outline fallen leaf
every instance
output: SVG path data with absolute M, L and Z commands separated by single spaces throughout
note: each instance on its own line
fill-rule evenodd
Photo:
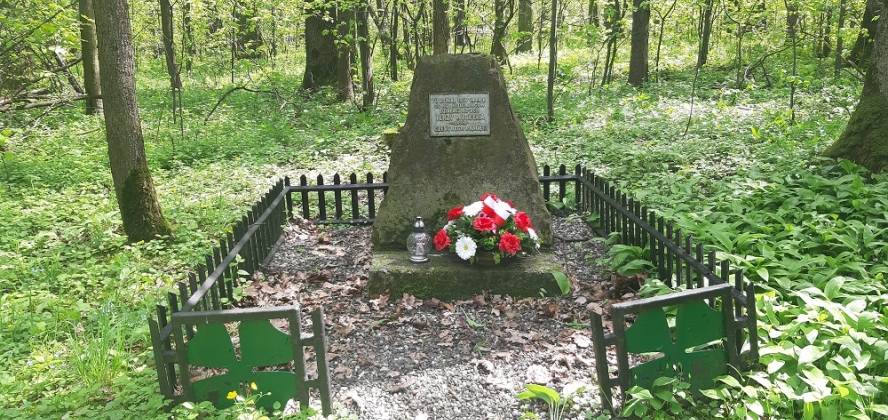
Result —
M 413 378 L 409 378 L 404 382 L 394 387 L 387 389 L 386 391 L 390 393 L 396 393 L 401 392 L 405 390 L 414 384 L 415 384 L 416 380 Z
M 580 334 L 574 334 L 573 339 L 574 343 L 580 348 L 586 348 L 590 347 L 592 343 L 591 339 L 584 335 Z

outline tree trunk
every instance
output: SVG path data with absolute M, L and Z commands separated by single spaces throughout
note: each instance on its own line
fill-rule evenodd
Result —
M 634 10 L 633 9 L 630 55 L 630 62 L 628 80 L 629 83 L 635 86 L 641 86 L 648 80 L 649 58 L 649 31 L 650 13 L 649 2 L 646 0 L 633 0 Z
M 88 115 L 93 115 L 102 110 L 101 90 L 100 81 L 99 64 L 97 50 L 94 6 L 93 5 L 93 0 L 79 0 L 79 6 L 82 56 L 84 79 L 84 87 L 85 93 L 90 97 L 86 100 L 85 113 Z
M 698 54 L 697 67 L 699 68 L 706 64 L 708 57 L 712 27 L 712 13 L 714 0 L 706 0 L 702 15 L 702 24 L 700 48 Z
M 606 29 L 607 39 L 606 46 L 607 50 L 602 75 L 602 85 L 609 84 L 612 80 L 614 63 L 616 59 L 618 51 L 617 46 L 617 42 L 622 31 L 620 22 L 623 17 L 623 12 L 621 7 L 620 0 L 613 0 L 606 8 L 604 15 L 605 15 L 604 25 Z
M 337 7 L 336 18 L 337 22 L 335 38 L 335 44 L 337 48 L 336 70 L 338 82 L 338 100 L 345 102 L 354 99 L 354 91 L 352 77 L 352 41 L 353 37 L 352 30 L 352 25 L 355 15 L 351 5 L 342 5 Z
M 465 24 L 466 16 L 466 6 L 467 8 L 466 0 L 457 0 L 457 10 L 455 20 L 454 19 L 455 46 L 462 47 L 469 45 L 469 42 L 467 28 Z
M 331 21 L 324 19 L 325 9 L 306 10 L 305 34 L 306 64 L 301 88 L 312 90 L 322 86 L 334 86 L 337 82 L 337 53 L 333 37 L 334 27 Z
M 449 51 L 449 35 L 450 31 L 449 24 L 449 20 L 447 10 L 449 2 L 442 0 L 433 0 L 433 35 L 434 39 L 433 44 L 433 54 L 447 54 Z
M 513 15 L 514 0 L 494 0 L 495 14 L 495 18 L 491 50 L 491 54 L 495 56 L 500 64 L 505 64 L 508 58 L 508 54 L 504 45 L 504 40 L 509 22 Z
M 800 17 L 799 13 L 799 9 L 795 2 L 789 2 L 788 0 L 784 0 L 785 5 L 787 14 L 786 17 L 786 25 L 785 32 L 788 38 L 794 39 L 795 33 L 795 29 L 799 22 Z
M 392 81 L 398 81 L 398 44 L 397 39 L 398 39 L 400 8 L 398 0 L 394 0 L 392 8 L 392 23 L 391 40 L 389 58 L 389 66 L 391 78 Z
M 414 40 L 411 39 L 411 31 L 406 18 L 409 13 L 406 3 L 401 1 L 401 11 L 404 13 L 401 15 L 402 25 L 403 44 L 405 51 L 405 56 L 408 68 L 412 71 L 415 67 L 415 58 L 418 52 L 414 53 L 411 50 L 411 44 Z M 417 37 L 414 31 L 414 38 Z
M 554 88 L 557 65 L 557 38 L 556 34 L 557 22 L 557 14 L 558 0 L 551 0 L 551 15 L 549 37 L 549 63 L 547 81 L 547 114 L 548 122 L 553 123 L 555 118 L 554 109 Z
M 236 23 L 237 33 L 236 37 L 237 53 L 237 58 L 258 58 L 262 56 L 260 49 L 264 43 L 258 24 L 254 17 L 258 15 L 255 4 L 248 5 L 239 0 L 235 0 L 234 19 Z
M 183 1 L 182 18 L 182 30 L 183 34 L 182 39 L 182 43 L 184 47 L 184 55 L 183 60 L 185 64 L 186 71 L 190 72 L 192 68 L 193 59 L 195 52 L 192 19 L 192 4 L 190 0 Z
M 845 23 L 845 18 L 847 7 L 846 0 L 840 0 L 838 20 L 836 34 L 837 39 L 836 40 L 835 59 L 834 66 L 834 75 L 837 79 L 841 75 L 841 71 L 844 66 L 843 52 L 844 44 L 842 33 Z
M 533 28 L 533 22 L 534 18 L 533 13 L 533 7 L 532 0 L 518 0 L 518 25 L 519 37 L 516 49 L 517 52 L 528 52 L 532 50 Z
M 830 40 L 831 30 L 832 8 L 830 7 L 826 12 L 821 14 L 820 31 L 820 41 L 815 46 L 815 53 L 818 58 L 825 58 L 831 56 L 831 38 Z
M 171 227 L 164 217 L 156 196 L 152 178 L 149 171 L 143 140 L 136 91 L 131 24 L 126 0 L 95 0 L 97 38 L 103 97 L 106 132 L 110 165 L 115 192 L 121 215 L 124 231 L 131 242 L 148 241 L 160 236 L 172 235 Z
M 369 4 L 363 3 L 358 13 L 357 25 L 358 45 L 361 64 L 362 88 L 363 86 L 362 99 L 362 109 L 365 111 L 372 108 L 376 102 L 373 71 L 372 66 L 372 57 L 370 48 L 369 21 L 368 17 L 369 13 Z
M 876 36 L 873 40 L 872 60 L 866 75 L 860 100 L 851 116 L 846 128 L 838 140 L 825 151 L 823 155 L 834 158 L 845 158 L 864 166 L 874 173 L 882 172 L 888 164 L 888 19 L 879 19 Z
M 588 7 L 588 24 L 595 27 L 600 27 L 599 9 L 598 0 L 589 0 Z
M 873 40 L 877 37 L 877 33 L 880 27 L 878 23 L 881 7 L 879 0 L 867 0 L 865 10 L 861 24 L 862 29 L 859 34 L 855 43 L 849 55 L 849 61 L 855 63 L 859 68 L 866 69 L 873 49 Z
M 162 29 L 162 41 L 164 48 L 165 57 L 167 72 L 170 78 L 170 87 L 175 90 L 182 88 L 181 80 L 179 76 L 179 71 L 175 56 L 175 48 L 173 42 L 174 33 L 173 32 L 173 13 L 171 4 L 169 0 L 160 0 L 161 23 Z

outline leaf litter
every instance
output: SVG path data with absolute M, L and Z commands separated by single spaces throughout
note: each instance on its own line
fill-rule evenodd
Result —
M 587 391 L 578 397 L 570 418 L 583 418 L 587 411 L 600 412 L 588 315 L 589 309 L 607 313 L 610 304 L 634 296 L 613 283 L 615 279 L 594 261 L 605 254 L 606 246 L 580 218 L 552 217 L 556 239 L 553 249 L 571 283 L 570 293 L 560 298 L 518 298 L 495 294 L 483 294 L 452 302 L 419 298 L 406 294 L 399 296 L 380 295 L 364 296 L 371 260 L 370 227 L 319 226 L 298 218 L 286 228 L 284 242 L 264 271 L 256 274 L 238 306 L 249 307 L 300 304 L 304 314 L 322 305 L 325 317 L 332 397 L 363 419 L 514 419 L 529 411 L 543 414 L 545 409 L 514 398 L 529 383 L 538 383 L 560 391 L 565 385 L 578 382 L 589 384 Z

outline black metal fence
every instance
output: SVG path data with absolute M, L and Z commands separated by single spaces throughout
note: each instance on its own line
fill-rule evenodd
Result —
M 298 185 L 292 185 L 288 177 L 274 185 L 206 258 L 206 263 L 198 265 L 185 282 L 176 283 L 178 293 L 168 293 L 168 306 L 157 305 L 155 321 L 149 319 L 161 392 L 169 398 L 181 399 L 182 395 L 175 392 L 177 381 L 176 366 L 178 362 L 173 344 L 170 317 L 172 313 L 190 311 L 217 311 L 229 307 L 235 297 L 233 292 L 244 275 L 251 275 L 271 259 L 283 238 L 283 226 L 295 213 L 318 224 L 339 224 L 368 225 L 374 222 L 377 209 L 388 187 L 387 174 L 383 174 L 381 183 L 368 172 L 359 183 L 357 175 L 351 174 L 345 184 L 337 173 L 329 184 L 319 174 L 314 185 L 310 185 L 307 176 L 300 176 Z M 714 251 L 704 255 L 704 247 L 667 221 L 578 164 L 570 173 L 565 165 L 560 165 L 555 172 L 547 165 L 539 178 L 545 201 L 553 203 L 572 203 L 576 211 L 597 213 L 599 222 L 595 229 L 604 236 L 617 232 L 621 243 L 650 248 L 650 257 L 658 277 L 671 287 L 683 283 L 687 289 L 733 282 L 732 296 L 735 301 L 735 318 L 738 347 L 749 342 L 743 360 L 748 364 L 758 360 L 753 287 L 743 284 L 742 271 L 731 272 L 727 261 L 716 262 Z M 603 334 L 598 338 L 605 346 L 616 345 L 617 340 L 613 333 Z M 599 378 L 603 384 L 617 383 L 606 378 Z M 606 359 L 598 359 L 599 365 L 607 363 Z M 740 337 L 745 329 L 747 340 Z

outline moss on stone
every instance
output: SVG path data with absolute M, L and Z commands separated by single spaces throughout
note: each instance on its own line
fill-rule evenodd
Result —
M 407 253 L 390 251 L 384 252 L 375 251 L 366 291 L 371 295 L 389 293 L 393 296 L 400 296 L 405 293 L 425 299 L 434 297 L 443 300 L 466 299 L 484 292 L 509 295 L 516 297 L 537 297 L 543 288 L 549 293 L 557 292 L 559 288 L 551 272 L 563 270 L 552 253 L 547 252 L 527 258 L 510 260 L 493 267 L 483 267 L 476 264 L 472 265 L 451 254 L 432 254 L 430 263 L 420 264 L 409 263 Z

